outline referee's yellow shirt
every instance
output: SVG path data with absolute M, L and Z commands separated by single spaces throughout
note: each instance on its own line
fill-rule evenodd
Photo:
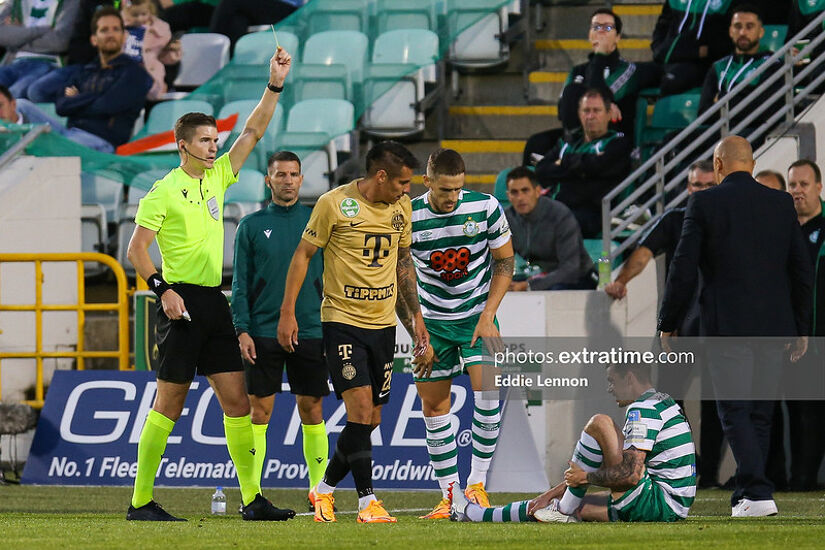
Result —
M 321 320 L 325 322 L 338 322 L 369 329 L 378 329 L 396 325 L 395 307 L 397 291 L 396 270 L 399 247 L 409 247 L 411 243 L 411 200 L 406 194 L 395 204 L 369 202 L 358 191 L 357 180 L 326 193 L 320 197 L 304 230 L 303 239 L 316 246 L 324 249 L 323 299 L 321 309 Z
M 215 160 L 212 168 L 205 170 L 203 178 L 199 180 L 188 175 L 180 167 L 173 170 L 162 179 L 157 181 L 147 195 L 140 200 L 135 220 L 136 224 L 157 232 L 157 239 L 162 258 L 162 275 L 168 283 L 185 283 L 212 287 L 219 286 L 222 281 L 224 237 L 223 220 L 224 193 L 229 186 L 237 181 L 237 176 L 233 173 L 228 153 Z

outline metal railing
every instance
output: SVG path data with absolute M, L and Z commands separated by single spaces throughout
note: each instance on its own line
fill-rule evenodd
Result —
M 688 172 L 687 160 L 710 158 L 715 145 L 702 148 L 707 141 L 716 137 L 738 134 L 751 141 L 757 139 L 779 124 L 788 129 L 794 124 L 794 109 L 825 80 L 825 53 L 814 58 L 794 75 L 795 65 L 813 52 L 815 48 L 825 40 L 825 32 L 820 32 L 795 56 L 792 51 L 795 43 L 817 28 L 821 29 L 825 18 L 824 11 L 742 81 L 641 165 L 602 199 L 602 250 L 607 252 L 612 261 L 636 243 L 648 228 L 652 226 L 666 209 L 679 205 L 689 195 L 685 189 L 669 202 L 666 195 L 681 185 Z M 610 243 L 645 215 L 646 211 L 655 205 L 656 214 L 613 250 Z M 616 225 L 612 226 L 613 217 L 620 216 L 630 205 L 652 190 L 652 196 Z M 630 194 L 611 207 L 611 202 L 624 193 L 639 180 L 641 181 Z M 767 89 L 780 80 L 784 81 L 768 99 L 762 97 Z M 752 91 L 746 93 L 749 83 L 763 75 L 767 76 Z M 767 115 L 766 111 L 783 98 L 783 106 Z M 730 120 L 741 113 L 748 113 L 731 128 Z M 668 174 L 675 169 L 679 169 L 667 182 Z M 649 169 L 655 172 L 642 180 Z M 781 68 L 777 70 L 777 65 L 781 61 Z M 718 115 L 718 120 L 710 121 Z M 755 121 L 759 126 L 751 126 Z
M 44 395 L 43 386 L 43 358 L 74 358 L 77 362 L 77 370 L 85 369 L 84 358 L 117 358 L 119 370 L 128 370 L 129 364 L 127 280 L 121 265 L 112 257 L 101 253 L 84 253 L 0 253 L 0 264 L 16 262 L 34 263 L 35 287 L 35 304 L 0 304 L 0 311 L 35 312 L 35 351 L 0 351 L 0 360 L 11 358 L 32 358 L 36 360 L 35 398 L 25 403 L 37 408 L 42 407 Z M 41 265 L 46 262 L 51 263 L 64 263 L 73 262 L 77 264 L 77 304 L 47 304 L 43 302 L 43 270 Z M 77 311 L 77 345 L 75 351 L 43 351 L 43 313 L 50 311 Z M 87 311 L 118 311 L 118 350 L 90 351 L 85 349 L 84 330 Z M 86 303 L 85 298 L 84 262 L 99 262 L 109 267 L 114 273 L 117 284 L 117 301 L 105 303 Z

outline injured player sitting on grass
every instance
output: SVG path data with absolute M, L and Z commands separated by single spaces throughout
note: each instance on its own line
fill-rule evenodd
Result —
M 669 395 L 658 392 L 651 386 L 649 365 L 611 365 L 607 370 L 608 390 L 616 399 L 620 407 L 628 407 L 624 428 L 620 430 L 607 415 L 597 414 L 588 421 L 581 435 L 564 476 L 564 481 L 536 498 L 493 508 L 483 508 L 462 498 L 459 490 L 455 491 L 451 519 L 456 521 L 491 522 L 571 522 L 582 521 L 671 522 L 686 518 L 696 491 L 695 450 L 689 425 L 682 410 Z M 586 495 L 588 484 L 608 488 L 610 491 Z

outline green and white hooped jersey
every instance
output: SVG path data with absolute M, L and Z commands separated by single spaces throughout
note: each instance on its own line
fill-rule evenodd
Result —
M 492 256 L 489 250 L 499 248 L 511 240 L 509 226 L 499 202 L 490 195 L 474 191 L 462 190 L 455 209 L 448 213 L 436 213 L 429 204 L 429 191 L 412 201 L 412 237 L 411 252 L 416 267 L 418 292 L 423 316 L 429 319 L 451 320 L 462 319 L 482 313 L 488 295 L 492 273 Z
M 644 393 L 628 407 L 624 429 L 624 450 L 632 447 L 648 452 L 645 464 L 650 479 L 659 486 L 670 509 L 682 518 L 686 517 L 695 497 L 696 487 L 695 448 L 692 440 L 690 427 L 681 409 L 669 395 L 650 389 Z M 643 488 L 641 482 L 630 495 L 621 501 L 622 507 L 631 505 Z

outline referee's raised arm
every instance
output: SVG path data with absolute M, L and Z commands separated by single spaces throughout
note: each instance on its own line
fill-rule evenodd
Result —
M 237 174 L 258 142 L 263 136 L 275 110 L 284 83 L 291 66 L 291 57 L 289 53 L 279 47 L 270 60 L 268 83 L 261 99 L 246 121 L 243 129 L 229 151 L 229 155 L 233 173 Z

